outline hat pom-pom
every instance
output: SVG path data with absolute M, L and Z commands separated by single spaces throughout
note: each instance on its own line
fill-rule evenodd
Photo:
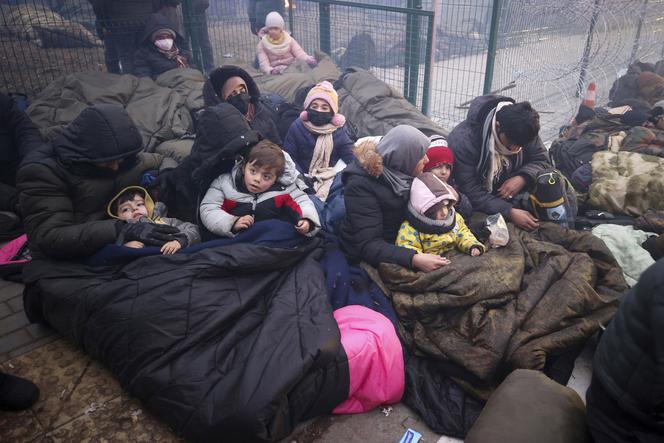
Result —
M 340 127 L 344 126 L 344 125 L 346 121 L 345 116 L 341 115 L 343 114 L 336 113 L 332 118 L 331 122 L 333 126 Z
M 305 110 L 300 113 L 300 119 L 303 121 L 309 121 L 308 116 L 308 112 Z

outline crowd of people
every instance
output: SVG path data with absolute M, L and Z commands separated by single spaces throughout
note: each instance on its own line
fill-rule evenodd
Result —
M 287 222 L 302 236 L 315 236 L 322 230 L 338 239 L 341 248 L 351 263 L 389 263 L 427 273 L 451 263 L 445 253 L 455 249 L 476 258 L 488 251 L 466 222 L 476 213 L 499 214 L 522 230 L 535 231 L 542 222 L 525 202 L 536 189 L 538 176 L 553 166 L 539 135 L 539 115 L 529 103 L 492 95 L 477 97 L 471 104 L 467 118 L 453 129 L 447 138 L 426 135 L 412 126 L 398 125 L 377 140 L 371 139 L 355 144 L 348 134 L 333 85 L 324 81 L 310 88 L 300 115 L 292 124 L 282 144 L 271 114 L 263 108 L 258 87 L 247 71 L 233 65 L 211 69 L 204 91 L 205 109 L 197 120 L 197 139 L 190 156 L 176 167 L 158 154 L 143 152 L 142 140 L 133 122 L 122 106 L 100 104 L 88 107 L 55 138 L 47 142 L 11 98 L 0 94 L 1 179 L 0 198 L 0 232 L 7 237 L 25 229 L 34 261 L 43 258 L 74 260 L 92 256 L 109 243 L 135 249 L 158 245 L 162 254 L 173 254 L 196 243 L 220 237 L 234 237 L 262 220 L 279 219 Z M 589 428 L 596 441 L 661 441 L 664 430 L 664 295 L 660 260 L 625 298 L 625 302 L 600 341 L 588 403 Z M 155 76 L 172 69 L 191 67 L 192 59 L 181 33 L 164 12 L 179 2 L 144 5 L 140 2 L 94 2 L 97 15 L 108 19 L 146 17 L 131 33 L 120 32 L 107 22 L 103 24 L 109 72 Z M 284 21 L 278 10 L 269 11 L 263 24 L 253 16 L 252 29 L 262 37 L 256 48 L 261 69 L 267 74 L 280 74 L 297 58 L 315 66 L 315 62 L 284 29 Z M 0 407 L 15 409 L 26 408 L 37 399 L 34 385 L 5 374 L 0 379 Z M 334 184 L 344 189 L 332 197 L 344 199 L 337 230 L 322 223 Z

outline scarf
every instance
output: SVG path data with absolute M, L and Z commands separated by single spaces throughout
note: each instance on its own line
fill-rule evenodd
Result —
M 271 39 L 268 34 L 265 34 L 261 40 L 261 43 L 264 47 L 271 55 L 278 56 L 282 56 L 290 52 L 290 48 L 292 37 L 286 31 L 282 31 L 282 35 L 280 39 L 274 40 Z
M 499 110 L 506 106 L 512 105 L 513 103 L 506 101 L 498 103 L 495 109 L 490 112 L 485 121 L 483 134 L 485 134 L 483 151 L 488 149 L 489 163 L 489 170 L 485 177 L 485 188 L 489 193 L 493 192 L 493 186 L 504 171 L 508 172 L 511 167 L 510 156 L 517 155 L 517 163 L 520 164 L 522 157 L 522 149 L 516 152 L 511 151 L 501 143 L 496 128 L 496 115 Z
M 411 185 L 413 178 L 411 174 L 418 163 L 424 156 L 429 144 L 429 139 L 420 130 L 408 125 L 400 125 L 391 129 L 380 141 L 376 149 L 383 159 L 383 168 L 382 177 L 392 189 L 394 193 L 404 199 L 408 198 Z
M 333 133 L 339 128 L 331 123 L 321 126 L 316 126 L 308 121 L 301 121 L 305 127 L 310 132 L 318 135 L 309 167 L 308 173 L 314 180 L 314 188 L 316 195 L 323 201 L 325 201 L 329 192 L 332 182 L 336 174 L 333 167 L 328 167 L 334 146 L 333 139 Z
M 173 46 L 170 50 L 162 50 L 155 46 L 154 45 L 155 49 L 163 55 L 170 60 L 175 60 L 179 68 L 187 68 L 188 64 L 186 58 L 180 55 L 179 54 L 179 50 L 175 44 Z

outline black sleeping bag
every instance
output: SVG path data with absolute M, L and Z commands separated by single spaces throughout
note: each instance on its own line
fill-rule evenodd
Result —
M 290 248 L 250 244 L 234 244 L 214 247 L 189 254 L 158 255 L 139 258 L 125 265 L 91 268 L 79 263 L 35 260 L 25 269 L 26 309 L 33 320 L 41 318 L 90 354 L 105 363 L 129 393 L 139 398 L 150 411 L 169 425 L 177 434 L 195 441 L 274 441 L 287 436 L 298 422 L 330 411 L 347 397 L 349 389 L 348 365 L 326 292 L 324 275 L 317 260 L 322 252 L 321 240 L 301 237 Z

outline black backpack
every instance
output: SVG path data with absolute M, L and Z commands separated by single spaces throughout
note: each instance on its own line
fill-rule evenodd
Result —
M 535 190 L 529 195 L 530 207 L 530 212 L 541 221 L 548 221 L 556 223 L 567 228 L 573 228 L 578 208 L 575 190 L 567 178 L 556 169 L 548 169 L 537 175 Z

